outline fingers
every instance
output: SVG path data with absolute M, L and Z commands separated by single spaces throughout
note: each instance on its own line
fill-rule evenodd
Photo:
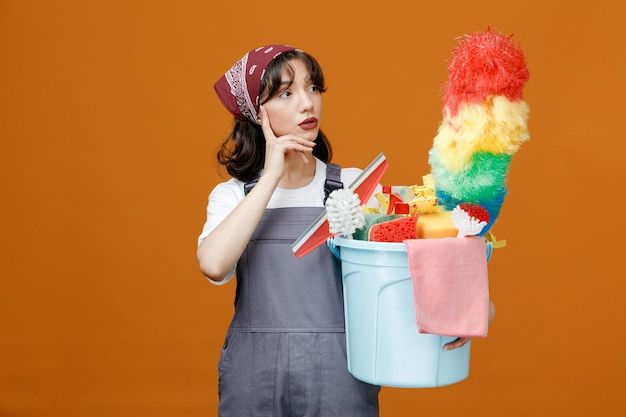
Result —
M 259 106 L 259 119 L 256 123 L 260 124 L 264 135 L 267 147 L 266 156 L 266 160 L 269 155 L 278 152 L 284 156 L 293 151 L 299 155 L 303 162 L 308 163 L 309 161 L 307 154 L 311 152 L 315 145 L 315 142 L 303 138 L 295 135 L 289 134 L 283 136 L 277 137 L 271 126 L 268 113 L 264 106 Z
M 268 114 L 266 110 L 263 106 L 260 106 L 259 117 L 259 121 L 257 122 L 261 125 L 263 133 L 267 141 L 268 140 L 277 139 L 271 127 Z
M 449 343 L 445 344 L 443 349 L 446 351 L 462 347 L 463 346 L 471 340 L 468 338 L 458 338 L 453 341 Z
M 266 142 L 272 146 L 277 146 L 286 151 L 296 151 L 303 152 L 310 151 L 315 146 L 315 142 L 308 140 L 292 134 L 288 134 L 283 136 L 277 137 L 272 128 L 270 123 L 269 116 L 266 109 L 262 106 L 260 106 L 259 115 L 259 120 L 256 122 L 261 125 Z M 305 156 L 302 158 L 306 160 Z

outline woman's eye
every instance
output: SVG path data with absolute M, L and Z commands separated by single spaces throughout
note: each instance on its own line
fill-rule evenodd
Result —
M 320 92 L 321 90 L 318 86 L 314 85 L 313 84 L 310 88 L 309 86 L 309 91 L 312 92 Z
M 290 96 L 292 94 L 288 91 L 283 91 L 278 94 L 278 97 L 285 98 Z

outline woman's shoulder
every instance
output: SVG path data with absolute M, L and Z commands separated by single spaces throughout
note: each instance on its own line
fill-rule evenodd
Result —
M 244 196 L 243 188 L 244 184 L 243 182 L 234 178 L 228 180 L 217 184 L 213 189 L 210 194 L 209 199 L 231 199 L 236 201 L 242 199 Z

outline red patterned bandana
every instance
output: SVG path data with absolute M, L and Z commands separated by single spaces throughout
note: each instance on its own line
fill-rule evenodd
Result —
M 237 118 L 241 120 L 247 119 L 253 122 L 258 120 L 259 97 L 261 81 L 264 75 L 265 70 L 272 60 L 282 53 L 296 49 L 285 45 L 270 45 L 257 48 L 249 52 L 238 61 L 215 83 L 214 88 L 223 105 Z

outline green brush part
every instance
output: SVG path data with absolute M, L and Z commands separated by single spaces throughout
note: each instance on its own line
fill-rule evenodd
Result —
M 477 152 L 473 154 L 466 169 L 455 173 L 448 171 L 441 162 L 436 151 L 432 148 L 429 161 L 436 189 L 444 192 L 456 199 L 469 202 L 489 199 L 503 188 L 511 161 L 512 155 L 506 154 L 497 154 L 486 152 Z

